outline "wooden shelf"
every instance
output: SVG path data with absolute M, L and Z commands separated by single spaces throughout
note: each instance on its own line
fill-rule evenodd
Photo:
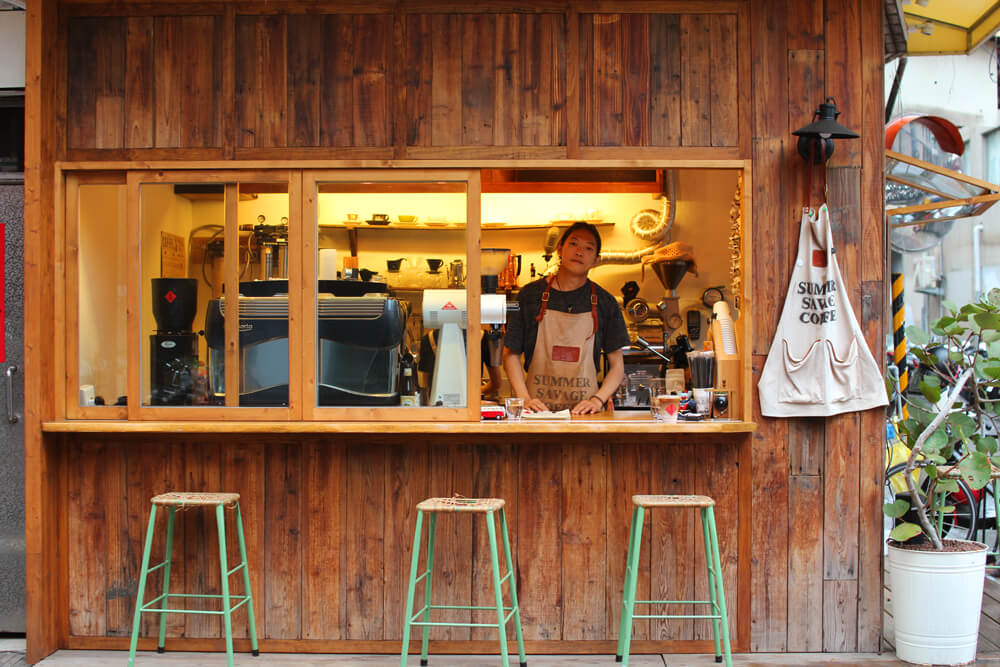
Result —
M 463 230 L 467 227 L 465 222 L 460 222 L 428 225 L 421 223 L 391 223 L 387 225 L 370 225 L 365 223 L 349 222 L 341 223 L 320 223 L 319 228 L 325 229 L 367 230 L 382 231 L 436 231 Z M 550 227 L 568 227 L 578 221 L 553 221 L 546 223 L 482 223 L 480 228 L 484 231 L 500 231 L 546 229 Z M 615 226 L 614 222 L 599 220 L 590 220 L 585 221 L 600 227 L 606 227 Z

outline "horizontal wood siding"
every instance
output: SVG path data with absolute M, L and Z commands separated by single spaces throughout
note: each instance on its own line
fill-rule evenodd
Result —
M 615 640 L 631 508 L 630 493 L 666 492 L 711 494 L 715 499 L 733 636 L 738 628 L 738 571 L 749 572 L 748 554 L 738 554 L 739 507 L 736 480 L 738 442 L 699 438 L 692 444 L 635 442 L 613 437 L 572 443 L 557 440 L 517 445 L 489 440 L 479 444 L 375 441 L 363 444 L 334 439 L 223 438 L 143 439 L 67 436 L 66 463 L 71 472 L 65 498 L 69 514 L 69 610 L 73 637 L 128 636 L 130 613 L 110 613 L 110 606 L 134 600 L 150 496 L 172 489 L 240 491 L 260 637 L 267 639 L 399 640 L 417 502 L 428 496 L 504 497 L 516 563 L 525 637 L 532 640 Z M 655 510 L 647 515 L 640 589 L 670 596 L 704 595 L 703 542 L 694 511 Z M 434 587 L 436 604 L 492 604 L 488 537 L 481 517 L 442 515 L 438 521 Z M 219 593 L 218 554 L 214 515 L 193 509 L 177 512 L 171 591 Z M 218 618 L 170 615 L 168 637 L 220 637 Z M 705 639 L 707 630 L 692 623 L 658 624 L 651 637 L 649 622 L 638 623 L 637 638 Z M 487 630 L 434 629 L 437 638 L 491 640 Z M 160 513 L 152 563 L 162 559 L 165 512 Z M 230 522 L 229 564 L 236 560 L 236 535 Z M 234 625 L 237 636 L 246 637 L 246 616 L 241 614 Z M 143 621 L 144 636 L 157 632 L 156 619 Z M 147 597 L 162 584 L 154 575 Z M 233 578 L 235 593 L 243 589 L 238 577 Z

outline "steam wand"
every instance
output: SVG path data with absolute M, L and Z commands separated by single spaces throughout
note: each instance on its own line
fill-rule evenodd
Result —
M 657 356 L 667 363 L 672 363 L 672 360 L 663 354 L 657 351 L 652 347 L 650 343 L 640 336 L 637 336 L 636 343 L 643 348 Z

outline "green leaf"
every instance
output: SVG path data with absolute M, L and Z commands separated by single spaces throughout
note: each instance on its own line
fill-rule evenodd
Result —
M 905 329 L 906 338 L 912 343 L 916 345 L 927 345 L 930 341 L 928 334 L 923 330 L 915 326 L 910 326 Z
M 977 451 L 967 456 L 959 462 L 959 469 L 964 480 L 974 489 L 980 489 L 986 486 L 990 480 L 990 465 L 988 457 L 984 454 Z
M 982 338 L 984 342 L 991 343 L 995 341 L 1000 340 L 1000 330 L 994 330 L 991 329 L 982 331 Z
M 943 514 L 949 514 L 954 513 L 956 509 L 954 505 L 944 505 L 937 508 L 938 511 Z
M 996 288 L 992 288 L 985 296 L 984 301 L 995 307 L 1000 307 L 1000 289 Z
M 889 537 L 898 542 L 904 542 L 918 535 L 922 532 L 920 527 L 916 524 L 904 522 L 896 526 L 890 533 Z
M 933 322 L 931 326 L 931 331 L 936 334 L 941 335 L 946 335 L 946 331 L 956 325 L 956 320 L 954 317 L 944 316 Z
M 998 442 L 996 438 L 992 437 L 976 436 L 973 440 L 976 446 L 977 451 L 987 454 L 996 454 L 998 447 Z
M 940 400 L 941 394 L 940 386 L 935 386 L 935 383 L 930 382 L 927 380 L 937 380 L 937 376 L 930 376 L 920 382 L 920 389 L 924 397 L 931 403 L 936 403 Z
M 938 481 L 937 488 L 938 491 L 950 493 L 955 493 L 959 491 L 958 480 L 945 478 Z
M 951 350 L 948 354 L 949 361 L 956 364 L 963 362 L 964 358 L 962 352 L 958 350 Z
M 991 359 L 990 361 L 981 365 L 982 366 L 977 365 L 983 374 L 993 380 L 1000 379 L 1000 362 Z
M 949 441 L 948 437 L 943 428 L 938 428 L 928 437 L 924 444 L 924 451 L 927 456 L 931 456 L 937 453 L 939 450 L 947 445 Z
M 974 321 L 983 329 L 991 329 L 995 330 L 1000 329 L 1000 316 L 999 314 L 989 312 L 979 313 L 973 316 Z
M 887 503 L 883 505 L 883 513 L 888 516 L 894 518 L 902 518 L 910 508 L 910 503 L 904 499 L 898 499 L 891 503 Z
M 942 306 L 953 315 L 958 311 L 958 306 L 953 302 L 949 300 L 943 300 L 941 303 Z
M 956 412 L 949 415 L 947 422 L 953 429 L 955 437 L 964 439 L 970 437 L 978 432 L 978 425 L 976 421 L 964 413 Z

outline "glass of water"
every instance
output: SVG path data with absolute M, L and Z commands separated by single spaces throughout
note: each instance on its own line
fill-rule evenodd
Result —
M 524 399 L 515 397 L 510 397 L 505 399 L 505 407 L 507 414 L 507 419 L 515 421 L 521 421 L 524 405 Z

